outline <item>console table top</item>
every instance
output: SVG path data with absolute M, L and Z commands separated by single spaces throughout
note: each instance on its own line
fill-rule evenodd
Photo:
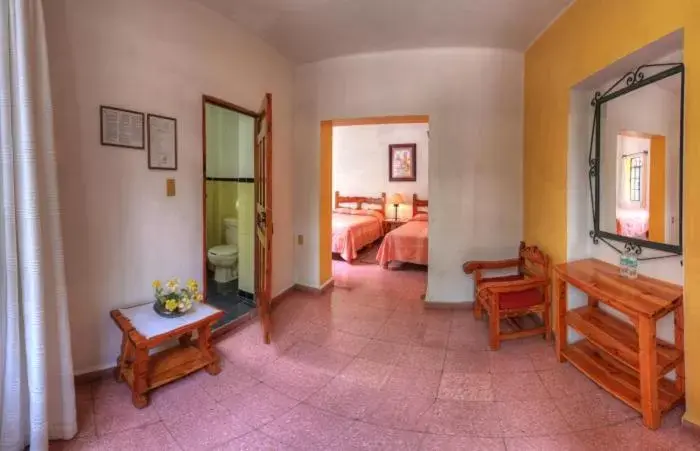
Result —
M 682 302 L 683 292 L 683 287 L 675 284 L 646 276 L 639 275 L 637 279 L 631 279 L 621 276 L 619 272 L 619 267 L 593 258 L 569 262 L 557 265 L 554 269 L 556 275 L 572 285 L 610 305 L 629 314 L 656 318 L 666 315 Z

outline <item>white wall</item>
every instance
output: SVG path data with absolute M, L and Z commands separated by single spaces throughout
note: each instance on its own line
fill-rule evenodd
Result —
M 291 155 L 292 125 L 292 67 L 267 45 L 240 30 L 234 23 L 198 4 L 184 0 L 44 0 L 54 101 L 60 188 L 75 369 L 77 373 L 115 365 L 120 337 L 108 314 L 111 309 L 152 300 L 150 281 L 174 276 L 202 278 L 202 94 L 212 95 L 256 111 L 266 91 L 273 93 L 274 150 L 273 185 L 275 233 L 274 238 L 273 295 L 293 284 L 293 261 Z M 119 106 L 178 118 L 178 172 L 148 171 L 145 151 L 99 146 L 99 111 L 99 104 Z M 177 196 L 165 198 L 165 178 L 177 178 Z
M 472 300 L 472 281 L 463 274 L 461 267 L 465 260 L 480 258 L 500 258 L 515 255 L 522 233 L 523 56 L 515 52 L 492 49 L 427 49 L 351 56 L 301 66 L 296 70 L 294 143 L 295 157 L 295 232 L 305 236 L 304 244 L 296 247 L 296 281 L 300 283 L 318 287 L 319 264 L 318 209 L 320 121 L 329 119 L 414 114 L 428 114 L 430 118 L 429 188 L 430 212 L 430 236 L 428 297 L 430 301 L 455 302 Z
M 398 211 L 399 217 L 412 217 L 412 199 L 414 192 L 422 199 L 428 199 L 428 167 L 429 151 L 428 124 L 417 124 L 394 124 L 339 126 L 333 127 L 333 192 L 339 191 L 343 196 L 378 196 L 381 192 L 385 192 L 388 200 L 393 193 L 401 193 L 405 201 L 405 205 L 400 205 Z M 416 143 L 416 182 L 389 182 L 389 144 Z M 394 205 L 388 204 L 386 210 L 388 217 L 394 218 Z

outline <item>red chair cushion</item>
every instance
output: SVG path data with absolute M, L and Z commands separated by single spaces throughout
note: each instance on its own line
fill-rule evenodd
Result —
M 541 291 L 535 288 L 524 291 L 518 292 L 502 293 L 500 296 L 500 310 L 513 309 L 518 309 L 531 307 L 540 304 L 544 302 L 544 297 Z

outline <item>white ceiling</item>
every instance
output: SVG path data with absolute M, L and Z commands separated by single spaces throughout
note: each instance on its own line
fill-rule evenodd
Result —
M 573 0 L 194 0 L 228 17 L 266 41 L 291 60 L 299 63 L 358 53 L 429 47 L 494 47 L 524 51 L 529 45 Z

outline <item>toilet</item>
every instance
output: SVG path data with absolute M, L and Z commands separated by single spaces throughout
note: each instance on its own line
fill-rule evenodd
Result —
M 226 244 L 212 247 L 208 251 L 208 261 L 214 268 L 214 278 L 217 283 L 227 283 L 238 279 L 238 222 L 236 218 L 223 218 L 225 230 L 225 240 Z

